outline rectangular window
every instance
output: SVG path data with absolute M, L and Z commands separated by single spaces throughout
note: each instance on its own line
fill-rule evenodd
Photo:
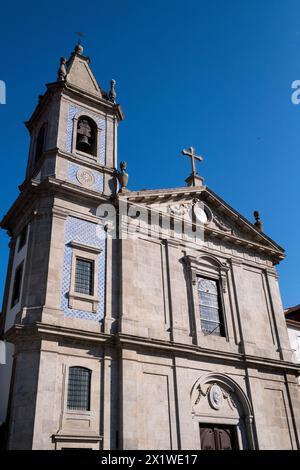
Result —
M 70 367 L 69 372 L 68 391 L 67 408 L 71 410 L 81 410 L 90 411 L 90 392 L 91 370 L 81 367 Z
M 208 335 L 225 336 L 224 331 L 224 327 L 222 319 L 222 314 L 220 306 L 219 290 L 217 281 L 199 277 L 197 279 L 197 284 L 199 300 L 200 317 L 201 323 L 201 328 L 204 334 Z
M 94 261 L 78 258 L 76 258 L 75 282 L 75 292 L 89 295 L 93 295 L 94 271 Z
M 27 230 L 28 226 L 25 226 L 22 230 L 20 234 L 19 239 L 18 251 L 19 251 L 25 246 L 27 239 Z
M 18 303 L 20 299 L 21 287 L 22 280 L 23 266 L 23 262 L 16 268 L 15 272 L 13 288 L 12 299 L 11 304 L 11 308 L 12 308 Z

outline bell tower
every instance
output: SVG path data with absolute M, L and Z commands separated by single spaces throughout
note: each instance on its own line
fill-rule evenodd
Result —
M 103 221 L 97 214 L 97 206 L 111 199 L 116 190 L 115 171 L 117 164 L 117 125 L 123 118 L 121 107 L 116 102 L 115 80 L 111 80 L 109 92 L 105 92 L 99 85 L 90 67 L 90 59 L 83 55 L 83 47 L 78 43 L 68 59 L 61 58 L 56 82 L 47 84 L 45 94 L 40 96 L 35 110 L 26 124 L 30 134 L 30 147 L 25 181 L 19 188 L 21 193 L 1 222 L 1 227 L 7 230 L 10 237 L 10 256 L 1 319 L 1 333 L 6 340 L 7 358 L 6 376 L 10 374 L 10 399 L 7 386 L 1 393 L 7 405 L 7 446 L 11 449 L 59 448 L 71 434 L 75 443 L 80 433 L 81 414 L 69 411 L 65 402 L 61 409 L 49 406 L 52 394 L 56 394 L 55 376 L 73 367 L 79 372 L 86 369 L 96 383 L 100 383 L 99 352 L 91 352 L 86 335 L 100 334 L 111 325 L 103 323 L 109 302 L 107 266 L 109 243 L 105 238 Z M 84 424 L 89 446 L 100 448 L 99 415 L 90 413 Z M 67 330 L 73 332 L 67 341 L 74 345 L 63 361 L 59 358 L 60 342 L 66 341 L 59 334 Z M 52 434 L 51 443 L 42 442 L 40 437 L 45 421 Z M 77 355 L 81 349 L 81 353 L 73 365 L 69 364 L 73 352 Z M 78 334 L 83 338 L 78 342 Z
M 90 67 L 90 58 L 83 55 L 83 48 L 79 43 L 71 54 L 69 59 L 61 58 L 56 82 L 45 85 L 47 89 L 46 93 L 40 96 L 38 104 L 30 119 L 26 123 L 31 139 L 26 179 L 41 183 L 50 177 L 110 196 L 114 190 L 112 182 L 112 174 L 117 165 L 117 131 L 118 123 L 124 118 L 120 105 L 116 104 L 115 80 L 111 80 L 110 91 L 106 92 L 99 86 Z

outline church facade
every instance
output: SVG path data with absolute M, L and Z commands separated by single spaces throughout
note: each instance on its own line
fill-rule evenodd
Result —
M 20 195 L 1 222 L 10 237 L 10 253 L 2 314 L 2 332 L 8 354 L 6 364 L 0 367 L 1 393 L 6 405 L 6 442 L 9 449 L 209 449 L 300 449 L 300 420 L 299 365 L 293 364 L 275 266 L 284 258 L 284 250 L 263 233 L 258 214 L 253 225 L 206 186 L 196 170 L 194 148 L 183 152 L 192 159 L 193 167 L 186 186 L 170 189 L 130 191 L 127 187 L 126 163 L 117 171 L 117 132 L 124 115 L 116 100 L 115 83 L 112 79 L 109 94 L 99 87 L 81 46 L 77 45 L 68 61 L 62 58 L 56 82 L 48 85 L 27 125 L 30 135 L 29 157 L 25 181 L 20 187 Z

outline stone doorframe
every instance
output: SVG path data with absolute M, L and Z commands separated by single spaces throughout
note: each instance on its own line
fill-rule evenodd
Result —
M 237 445 L 238 449 L 242 450 L 246 448 L 251 450 L 255 450 L 255 443 L 253 429 L 253 413 L 251 403 L 240 386 L 232 379 L 225 374 L 217 373 L 208 373 L 199 378 L 194 384 L 191 390 L 192 418 L 195 435 L 201 447 L 200 438 L 200 428 L 201 424 L 210 424 L 236 426 Z M 227 401 L 234 410 L 231 416 L 225 414 L 223 417 L 220 410 L 222 403 Z M 205 410 L 202 413 L 198 405 L 201 399 L 207 401 L 204 405 L 208 408 L 207 403 L 209 403 L 211 411 Z

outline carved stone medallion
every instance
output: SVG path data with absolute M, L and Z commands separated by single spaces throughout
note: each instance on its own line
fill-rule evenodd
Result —
M 80 184 L 86 187 L 90 187 L 94 185 L 95 179 L 93 174 L 85 169 L 81 168 L 77 171 L 76 177 Z
M 212 407 L 217 410 L 221 409 L 221 408 L 223 404 L 223 393 L 221 389 L 218 385 L 215 384 L 211 386 L 209 392 L 209 400 Z

